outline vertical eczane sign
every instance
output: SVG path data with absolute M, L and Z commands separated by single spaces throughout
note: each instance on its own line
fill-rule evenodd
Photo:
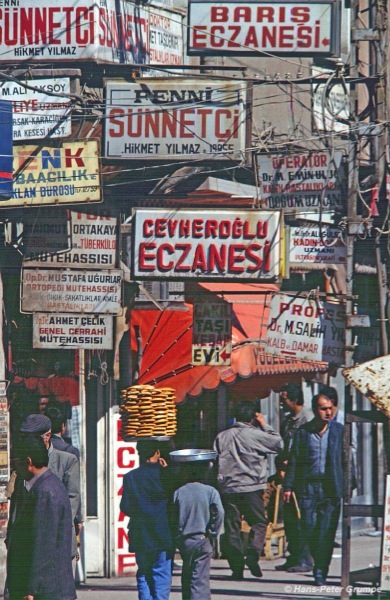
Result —
M 148 79 L 131 83 L 108 81 L 106 87 L 105 156 L 113 158 L 138 159 L 181 159 L 190 157 L 200 159 L 225 159 L 229 160 L 243 156 L 245 152 L 247 111 L 247 87 L 245 82 L 234 82 L 225 80 L 195 79 Z
M 119 576 L 124 575 L 134 574 L 137 568 L 134 553 L 129 552 L 129 539 L 127 526 L 129 518 L 120 511 L 119 507 L 123 489 L 123 478 L 125 474 L 139 466 L 139 460 L 136 448 L 136 443 L 124 442 L 120 436 L 121 422 L 118 412 L 113 415 L 113 438 L 115 441 L 114 450 L 115 454 L 114 463 L 114 477 L 115 485 L 113 503 L 113 513 L 115 516 L 114 526 L 115 530 L 115 575 Z
M 269 322 L 265 342 L 266 353 L 286 356 L 305 360 L 322 361 L 337 364 L 344 364 L 345 354 L 345 306 L 320 301 L 314 298 L 291 296 L 284 294 L 275 294 L 272 298 L 269 317 Z
M 336 0 L 305 0 L 301 2 L 267 2 L 263 1 L 251 2 L 228 0 L 189 0 L 188 55 L 254 55 L 261 56 L 262 52 L 274 55 L 328 56 L 338 52 L 340 35 L 338 19 L 341 4 Z

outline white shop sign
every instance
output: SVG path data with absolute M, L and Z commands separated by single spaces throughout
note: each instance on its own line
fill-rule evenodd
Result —
M 70 91 L 70 78 L 54 78 L 53 79 L 23 80 L 19 82 L 4 81 L 0 82 L 0 99 L 12 101 L 13 111 L 13 140 L 17 141 L 47 137 L 52 138 L 65 137 L 71 135 L 71 120 L 70 115 L 66 116 L 70 105 L 70 100 L 67 95 Z M 40 91 L 28 89 L 23 84 L 40 89 Z M 58 95 L 50 95 L 50 91 Z
M 192 359 L 191 364 L 205 366 L 218 366 L 231 364 L 232 339 L 231 328 L 232 324 L 231 319 L 231 304 L 220 302 L 205 302 L 194 303 L 193 324 Z
M 345 195 L 342 190 L 342 174 L 341 170 L 342 152 L 335 152 L 332 157 L 326 150 L 305 153 L 284 155 L 266 155 L 260 154 L 256 156 L 258 175 L 262 205 L 268 209 L 291 209 L 308 212 L 312 209 L 317 212 L 321 206 L 324 211 L 341 210 L 345 204 Z
M 121 297 L 122 271 L 118 270 L 83 271 L 79 270 L 40 269 L 22 268 L 21 311 L 29 313 L 38 312 L 88 313 L 107 314 L 121 314 Z
M 180 280 L 194 278 L 214 281 L 223 280 L 266 281 L 276 278 L 280 273 L 280 230 L 281 214 L 277 212 L 214 209 L 191 210 L 135 209 L 135 223 L 133 229 L 132 271 L 134 279 L 156 279 L 160 278 Z
M 37 266 L 53 266 L 77 268 L 94 268 L 98 266 L 107 269 L 116 267 L 116 255 L 118 228 L 117 219 L 99 214 L 87 214 L 71 211 L 70 216 L 71 250 L 57 253 L 35 253 L 29 252 L 30 258 L 24 260 L 24 265 L 28 267 Z
M 113 317 L 105 315 L 48 314 L 40 313 L 33 313 L 33 348 L 76 348 L 100 350 L 111 350 L 113 347 Z
M 115 533 L 114 537 L 115 543 L 114 549 L 115 555 L 115 575 L 119 576 L 135 574 L 137 567 L 134 553 L 130 553 L 128 549 L 129 544 L 128 527 L 129 518 L 120 511 L 119 507 L 123 489 L 123 478 L 125 474 L 139 467 L 139 459 L 136 447 L 136 442 L 124 442 L 121 437 L 120 432 L 122 423 L 119 414 L 115 413 L 112 418 L 114 446 L 114 486 L 113 503 L 114 525 Z
M 349 84 L 334 83 L 330 82 L 331 71 L 316 66 L 312 68 L 312 74 L 314 77 L 320 74 L 324 76 L 325 81 L 321 82 L 320 78 L 312 87 L 313 97 L 313 110 L 314 132 L 323 131 L 340 133 L 349 131 L 350 109 L 350 88 Z M 325 79 L 328 78 L 328 83 Z
M 329 55 L 337 51 L 339 44 L 339 34 L 337 20 L 339 4 L 333 0 L 321 2 L 315 0 L 298 2 L 241 2 L 225 0 L 191 0 L 189 4 L 188 55 L 252 55 L 261 56 L 262 52 L 280 55 Z
M 344 363 L 345 343 L 345 310 L 343 306 L 300 297 L 295 297 L 284 294 L 277 294 L 272 298 L 265 345 L 265 349 L 267 353 L 307 360 L 322 361 L 339 365 Z
M 246 83 L 222 80 L 182 79 L 148 79 L 132 83 L 107 82 L 106 89 L 105 146 L 105 156 L 114 158 L 163 159 L 180 159 L 187 157 L 210 159 L 229 159 L 242 157 L 245 151 L 246 129 L 247 91 Z
M 339 229 L 332 227 L 322 226 L 321 231 L 319 226 L 292 226 L 290 230 L 290 239 L 289 258 L 291 266 L 308 266 L 319 263 L 324 264 L 346 264 L 346 246 L 344 242 Z

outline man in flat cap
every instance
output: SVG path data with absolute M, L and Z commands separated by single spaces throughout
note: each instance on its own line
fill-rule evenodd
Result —
M 80 468 L 78 459 L 72 454 L 55 449 L 50 443 L 51 431 L 51 421 L 47 416 L 40 414 L 31 414 L 25 418 L 20 427 L 21 438 L 28 436 L 36 436 L 42 438 L 48 451 L 49 460 L 48 467 L 64 484 L 68 494 L 71 506 L 72 518 L 74 520 L 79 509 L 80 503 Z M 7 538 L 9 537 L 18 508 L 25 500 L 26 492 L 23 479 L 19 475 L 16 479 L 15 488 L 11 498 L 10 513 L 7 534 Z M 74 527 L 72 527 L 72 558 L 76 557 L 77 553 L 77 545 Z

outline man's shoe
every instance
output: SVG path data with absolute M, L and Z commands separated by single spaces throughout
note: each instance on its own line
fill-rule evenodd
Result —
M 324 577 L 322 576 L 319 576 L 315 577 L 315 585 L 321 587 L 326 585 L 326 581 Z
M 231 580 L 236 581 L 243 581 L 244 579 L 244 577 L 243 572 L 232 572 L 231 576 Z
M 279 565 L 275 566 L 275 570 L 278 571 L 287 571 L 288 569 L 289 568 L 293 566 L 293 563 L 287 559 L 285 562 Z
M 251 573 L 254 577 L 262 577 L 263 575 L 262 571 L 258 562 L 253 559 L 246 559 L 246 564 L 249 569 Z
M 297 564 L 287 568 L 287 572 L 294 573 L 303 573 L 307 572 L 312 571 L 312 566 L 304 563 L 299 563 Z

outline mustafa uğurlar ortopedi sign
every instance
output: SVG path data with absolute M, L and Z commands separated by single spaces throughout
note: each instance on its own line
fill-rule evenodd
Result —
M 256 210 L 201 209 L 185 210 L 149 209 L 134 209 L 132 265 L 132 275 L 134 279 L 173 279 L 177 280 L 194 279 L 214 281 L 222 280 L 259 281 L 272 281 L 280 275 L 281 244 L 281 213 Z

